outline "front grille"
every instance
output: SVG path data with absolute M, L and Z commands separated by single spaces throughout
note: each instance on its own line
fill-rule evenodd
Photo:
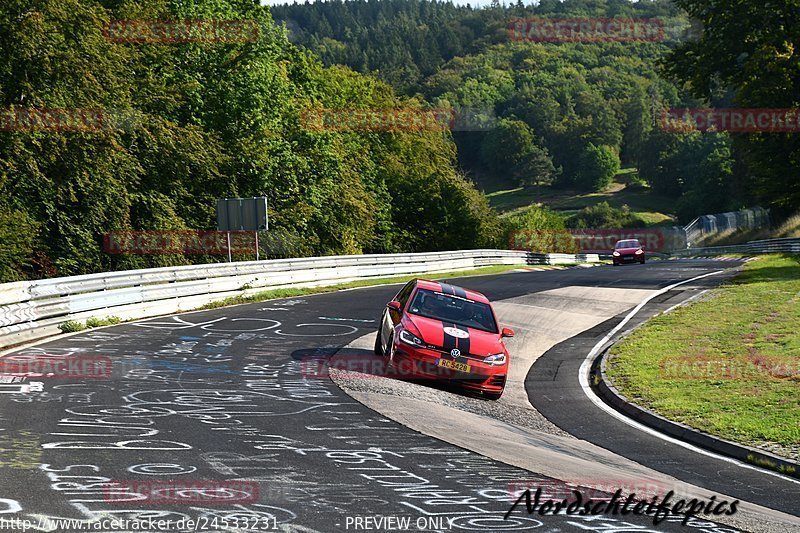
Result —
M 426 348 L 436 352 L 441 355 L 445 356 L 448 358 L 453 359 L 449 351 L 445 351 L 442 347 L 437 347 L 429 344 Z M 467 354 L 461 353 L 458 359 L 464 358 L 473 360 L 479 362 L 484 362 L 486 357 L 472 354 Z
M 506 379 L 506 375 L 492 375 L 489 380 L 488 385 L 493 386 L 499 386 L 501 387 L 505 385 Z

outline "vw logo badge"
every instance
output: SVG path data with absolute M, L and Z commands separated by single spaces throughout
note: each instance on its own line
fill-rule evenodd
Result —
M 459 349 L 455 348 L 451 350 L 450 354 L 454 357 L 458 357 L 461 355 L 461 351 Z

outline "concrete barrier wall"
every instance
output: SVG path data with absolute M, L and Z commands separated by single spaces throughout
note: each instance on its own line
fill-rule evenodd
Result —
M 269 289 L 331 285 L 355 280 L 406 275 L 419 275 L 497 265 L 556 264 L 571 262 L 599 262 L 597 255 L 536 254 L 520 251 L 498 250 L 466 250 L 450 252 L 319 257 L 173 267 L 115 272 L 24 282 L 0 284 L 0 348 L 34 340 L 59 333 L 58 325 L 68 320 L 83 320 L 93 317 L 117 316 L 125 321 L 191 310 L 215 300 L 242 295 L 246 296 Z

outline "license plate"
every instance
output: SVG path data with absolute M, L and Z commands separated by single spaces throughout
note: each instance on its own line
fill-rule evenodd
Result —
M 471 368 L 470 365 L 446 359 L 439 359 L 438 366 L 462 372 L 470 372 Z

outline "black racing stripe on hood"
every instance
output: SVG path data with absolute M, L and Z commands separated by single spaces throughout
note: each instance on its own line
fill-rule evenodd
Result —
M 469 299 L 466 292 L 463 288 L 440 282 L 441 290 L 442 293 L 459 297 L 465 299 Z
M 468 355 L 470 352 L 470 338 L 460 338 L 450 335 L 447 331 L 443 331 L 444 340 L 443 341 L 443 350 L 449 353 L 455 348 L 459 349 L 462 357 Z M 457 325 L 458 324 L 442 321 L 443 328 L 453 328 L 468 332 L 469 331 Z
M 455 295 L 461 298 L 467 299 L 467 295 L 465 290 L 462 288 L 454 286 L 450 286 L 454 291 Z
M 446 283 L 440 282 L 441 292 L 445 294 L 453 295 L 457 295 L 454 287 Z
M 470 338 L 469 336 L 465 338 L 457 338 L 457 346 L 461 352 L 462 356 L 467 356 L 470 352 Z M 456 326 L 459 329 L 466 331 L 469 333 L 467 329 Z
M 449 354 L 453 349 L 457 347 L 457 338 L 449 334 L 445 331 L 443 331 L 443 350 Z M 442 328 L 455 327 L 455 324 L 442 321 Z

